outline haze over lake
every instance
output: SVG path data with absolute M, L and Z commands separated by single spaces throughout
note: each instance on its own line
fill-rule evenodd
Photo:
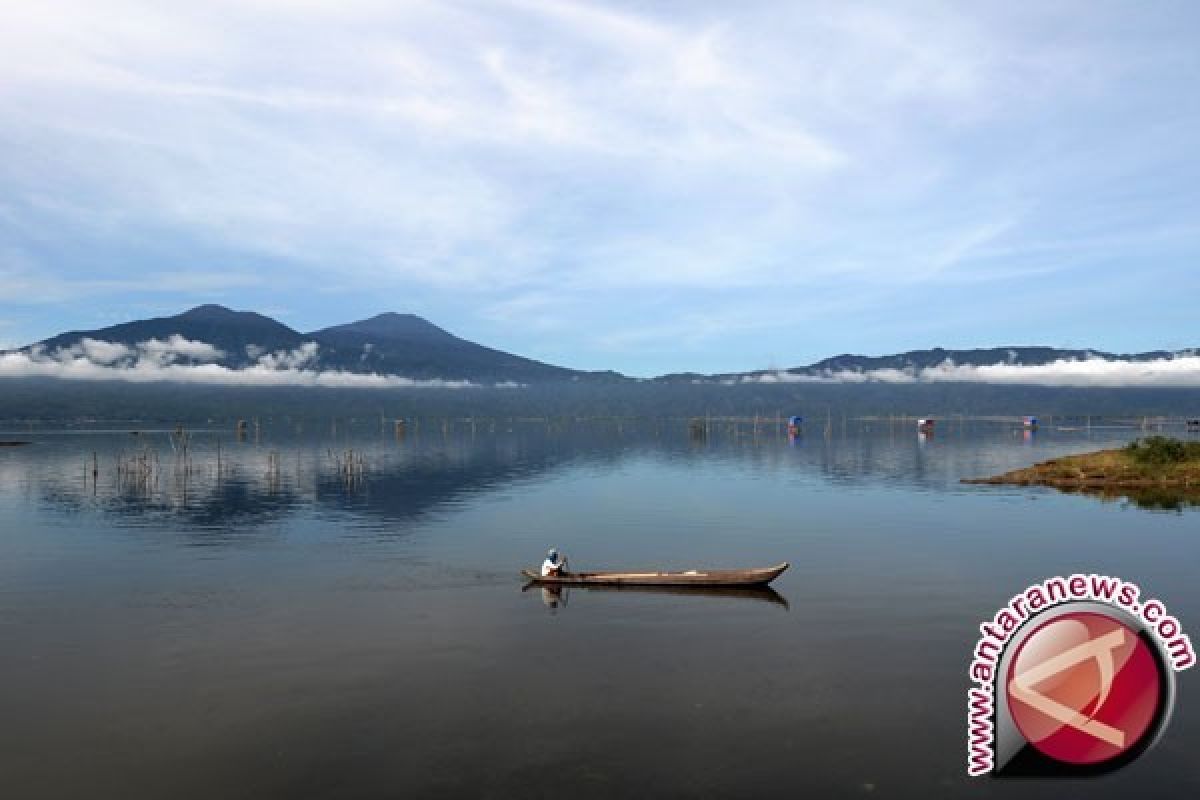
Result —
M 907 424 L 853 422 L 790 439 L 770 424 L 691 437 L 683 421 L 454 422 L 411 424 L 402 440 L 373 423 L 267 428 L 239 444 L 229 430 L 192 429 L 189 460 L 176 459 L 167 430 L 62 430 L 43 425 L 1 436 L 33 443 L 0 451 L 0 770 L 13 797 L 412 797 L 456 793 L 472 796 L 728 796 L 790 792 L 922 796 L 1059 797 L 1061 784 L 966 779 L 963 694 L 978 624 L 1020 588 L 1050 575 L 1094 571 L 1138 581 L 1187 625 L 1199 619 L 1200 516 L 1194 509 L 1152 510 L 1049 490 L 964 486 L 958 480 L 1001 472 L 1060 454 L 1117 445 L 1143 433 L 1128 426 L 1027 434 L 1007 424 L 951 423 L 924 440 Z M 576 569 L 792 565 L 770 592 L 690 595 L 574 589 L 559 597 L 523 587 L 517 571 L 536 564 L 551 544 L 566 552 Z M 1183 680 L 1173 720 L 1157 748 L 1116 775 L 1078 787 L 1094 797 L 1188 796 L 1200 790 L 1193 754 L 1200 743 L 1200 709 Z M 116 466 L 143 455 L 155 466 L 151 478 Z M 351 449 L 362 471 L 338 471 Z

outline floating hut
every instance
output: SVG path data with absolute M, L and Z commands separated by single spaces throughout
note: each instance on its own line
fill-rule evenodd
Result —
M 1039 419 L 1035 416 L 1024 416 L 1022 419 L 1022 424 L 1023 428 L 1031 430 L 1039 428 Z
M 935 420 L 932 418 L 919 418 L 917 421 L 917 427 L 919 431 L 926 432 L 933 432 L 935 425 Z
M 788 432 L 791 436 L 800 433 L 803 422 L 803 418 L 800 416 L 790 416 L 787 423 L 788 428 Z

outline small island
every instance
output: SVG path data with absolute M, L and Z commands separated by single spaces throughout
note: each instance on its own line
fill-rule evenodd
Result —
M 1185 504 L 1200 504 L 1200 441 L 1185 442 L 1162 435 L 1134 441 L 1125 447 L 1057 458 L 988 478 L 964 479 L 963 483 L 980 484 L 1054 487 L 1064 491 L 1088 493 L 1108 498 L 1126 497 L 1145 507 L 1178 508 Z

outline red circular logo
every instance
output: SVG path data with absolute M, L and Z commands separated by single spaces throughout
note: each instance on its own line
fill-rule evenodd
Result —
M 1022 642 L 1009 667 L 1006 688 L 1011 717 L 1024 738 L 1042 753 L 1061 762 L 1084 765 L 1107 761 L 1131 750 L 1147 735 L 1158 716 L 1163 697 L 1159 660 L 1139 634 L 1118 620 L 1098 612 L 1075 612 L 1060 615 L 1038 627 Z

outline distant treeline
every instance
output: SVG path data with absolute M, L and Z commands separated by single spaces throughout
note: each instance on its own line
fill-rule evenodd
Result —
M 1200 416 L 1200 391 L 1193 389 L 1092 389 L 950 383 L 896 385 L 880 384 L 747 384 L 737 385 L 638 383 L 600 385 L 568 382 L 536 385 L 527 388 L 389 389 L 257 388 L 168 383 L 87 382 L 47 379 L 0 379 L 0 420 L 63 420 L 70 419 L 227 422 L 258 417 L 295 419 L 432 417 L 562 417 L 567 416 L 678 417 L 711 415 L 802 415 L 814 424 L 828 417 L 875 415 L 943 416 L 962 415 L 1116 416 L 1139 415 Z

